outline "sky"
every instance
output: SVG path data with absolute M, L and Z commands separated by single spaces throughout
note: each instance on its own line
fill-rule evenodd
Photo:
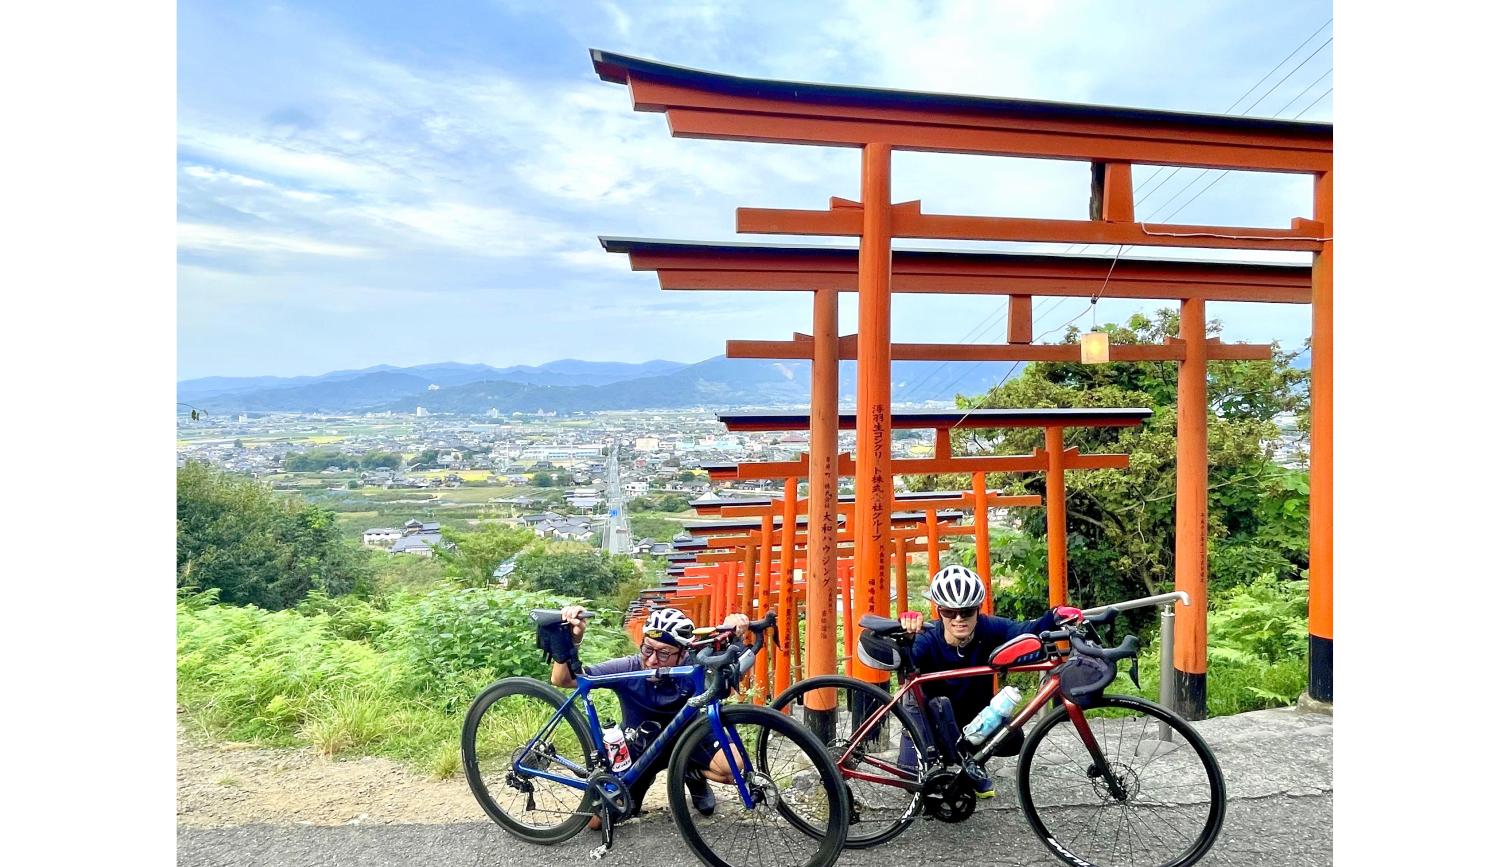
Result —
M 725 339 L 772 339 L 811 329 L 808 293 L 673 293 L 598 246 L 598 236 L 850 244 L 847 240 L 734 234 L 736 207 L 823 208 L 830 196 L 859 197 L 859 150 L 673 139 L 661 114 L 633 112 L 626 88 L 598 80 L 587 53 L 594 48 L 748 77 L 1322 121 L 1332 120 L 1332 9 L 1328 2 L 839 2 L 822 12 L 810 2 L 388 2 L 228 3 L 180 0 L 177 21 L 177 376 L 317 374 L 328 370 L 452 361 L 508 366 L 560 359 L 693 362 L 722 353 Z M 894 156 L 893 200 L 921 199 L 929 212 L 1085 219 L 1088 191 L 1086 163 L 900 152 Z M 1157 222 L 1278 227 L 1311 212 L 1311 182 L 1305 176 L 1136 169 L 1137 217 Z M 1004 340 L 1006 303 L 995 299 L 904 295 L 894 299 L 893 337 L 900 342 L 983 342 Z M 1311 325 L 1305 305 L 1212 304 L 1227 339 L 1299 348 Z M 1035 336 L 1051 341 L 1067 321 L 1090 326 L 1086 303 L 1045 299 L 1036 304 Z M 904 240 L 894 246 L 1112 253 L 1109 249 Z M 1157 304 L 1108 300 L 1098 305 L 1099 322 L 1119 319 Z M 1297 254 L 1226 251 L 1212 257 L 1306 261 Z M 1135 248 L 1123 256 L 1203 256 L 1201 252 Z M 842 298 L 842 332 L 855 330 L 854 295 Z

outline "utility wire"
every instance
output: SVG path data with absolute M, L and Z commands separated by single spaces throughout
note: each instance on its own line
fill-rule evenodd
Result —
M 1231 111 L 1289 61 L 1295 56 L 1320 33 L 1332 23 L 1332 17 L 1304 40 L 1224 111 L 1225 114 Z M 1136 186 L 1133 192 L 1138 193 L 1140 189 L 1156 178 L 1164 176 L 1160 182 L 1136 201 L 1136 206 L 1147 199 L 1178 174 L 1186 167 L 1163 167 Z M 1333 41 L 1331 36 L 1327 41 L 1294 68 L 1280 81 L 1284 81 L 1292 74 L 1303 66 L 1324 47 Z M 1241 114 L 1246 114 L 1278 87 L 1279 82 Z M 1068 246 L 1064 253 L 1079 252 L 1092 245 L 1086 244 Z M 1191 185 L 1190 183 L 1171 198 L 1179 197 Z M 1284 106 L 1277 114 L 1285 110 Z M 1161 207 L 1169 203 L 1169 199 Z
M 1330 17 L 1257 81 L 1224 110 L 1225 114 L 1230 112 L 1302 50 L 1318 35 L 1330 25 L 1333 19 Z M 1253 103 L 1242 113 L 1246 114 L 1272 93 L 1293 74 L 1334 40 L 1330 37 Z M 917 381 L 898 402 L 904 402 L 922 392 L 925 384 L 935 381 L 937 374 L 947 368 L 949 362 L 939 362 L 937 366 L 926 373 L 923 379 Z M 1133 192 L 1138 193 L 1146 184 L 1165 173 L 1169 172 L 1159 184 L 1137 200 L 1136 205 L 1145 200 L 1179 172 L 1182 168 L 1165 167 L 1153 174 L 1136 186 Z M 956 343 L 973 342 L 986 325 L 1007 317 L 1005 313 L 989 315 Z M 1044 299 L 1050 303 L 1041 310 L 1033 311 L 1035 319 L 1047 316 L 1062 305 L 1069 297 L 1063 296 L 1052 300 Z M 1204 170 L 1173 196 L 1165 201 L 1161 207 L 1169 204 L 1212 170 Z M 1287 108 L 1325 77 L 1332 72 L 1331 68 L 1279 110 L 1277 114 Z M 961 381 L 984 362 L 974 362 L 963 374 L 955 379 L 946 390 L 948 391 Z M 1088 248 L 1090 244 L 1074 244 L 1068 246 L 1064 253 L 1079 252 Z M 1319 101 L 1321 97 L 1300 113 L 1304 113 Z M 1066 324 L 1085 315 L 1085 310 Z M 1211 183 L 1200 192 L 1198 196 L 1211 187 Z M 1195 196 L 1185 204 L 1189 204 L 1198 197 Z M 1011 376 L 1014 370 L 1012 367 L 1007 375 Z

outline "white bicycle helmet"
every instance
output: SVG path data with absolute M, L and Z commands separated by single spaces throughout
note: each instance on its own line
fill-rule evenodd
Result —
M 674 608 L 662 608 L 652 612 L 645 622 L 643 634 L 647 637 L 685 648 L 692 641 L 695 627 L 694 622 L 682 612 Z
M 951 565 L 943 568 L 935 574 L 930 583 L 926 596 L 938 606 L 949 608 L 968 608 L 980 605 L 985 598 L 986 592 L 984 584 L 976 573 L 962 565 Z

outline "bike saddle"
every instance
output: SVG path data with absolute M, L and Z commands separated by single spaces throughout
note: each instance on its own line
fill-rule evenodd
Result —
M 869 629 L 879 635 L 888 635 L 902 631 L 902 627 L 898 620 L 885 618 L 874 614 L 868 613 L 862 615 L 859 624 L 863 629 Z

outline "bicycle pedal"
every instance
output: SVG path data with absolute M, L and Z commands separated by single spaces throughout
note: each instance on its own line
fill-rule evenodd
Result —
M 602 859 L 608 851 L 608 845 L 601 844 L 590 852 L 588 856 L 589 860 L 593 861 L 597 861 Z

